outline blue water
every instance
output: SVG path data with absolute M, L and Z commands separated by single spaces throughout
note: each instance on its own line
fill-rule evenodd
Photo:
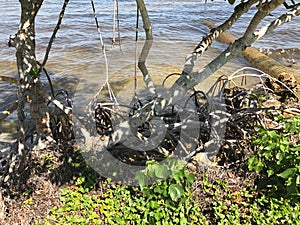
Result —
M 153 27 L 153 32 L 156 40 L 183 41 L 196 45 L 203 35 L 207 34 L 207 28 L 200 23 L 206 21 L 210 21 L 219 24 L 227 18 L 229 13 L 233 12 L 234 6 L 227 4 L 223 1 L 215 1 L 211 2 L 184 0 L 174 1 L 146 0 L 145 2 Z M 74 0 L 69 3 L 61 29 L 58 34 L 57 39 L 57 45 L 64 45 L 69 47 L 76 46 L 90 46 L 98 43 L 97 37 L 91 5 L 89 0 Z M 284 47 L 287 48 L 299 48 L 300 39 L 299 35 L 300 27 L 300 18 L 298 17 L 288 24 L 286 24 L 276 30 L 273 34 L 268 36 L 257 42 L 255 46 L 275 49 Z M 9 35 L 15 33 L 18 25 L 20 10 L 19 2 L 15 0 L 0 0 L 0 27 L 1 59 L 7 51 L 5 45 Z M 36 27 L 37 31 L 37 44 L 42 46 L 46 45 L 56 22 L 63 1 L 55 1 L 45 0 L 43 5 L 37 17 Z M 119 6 L 121 33 L 123 41 L 127 41 L 134 40 L 135 34 L 136 6 L 135 1 L 119 0 Z M 95 0 L 97 14 L 104 37 L 108 40 L 112 37 L 112 24 L 113 0 Z M 254 9 L 242 17 L 241 21 L 234 25 L 230 32 L 236 35 L 241 35 L 254 12 Z M 272 16 L 268 16 L 267 20 L 273 20 L 285 10 L 282 6 Z M 140 32 L 142 33 L 142 25 L 140 24 Z
M 235 7 L 223 1 L 219 1 L 187 0 L 174 1 L 170 0 L 144 0 L 152 23 L 154 38 L 154 44 L 148 59 L 149 65 L 158 70 L 164 65 L 182 67 L 185 57 L 209 30 L 201 22 L 209 21 L 218 25 L 224 21 L 233 11 Z M 62 24 L 52 48 L 47 65 L 47 68 L 55 74 L 80 76 L 86 78 L 99 79 L 99 73 L 103 75 L 103 68 L 104 63 L 90 0 L 70 0 Z M 119 0 L 119 11 L 122 47 L 124 52 L 120 52 L 118 47 L 112 47 L 113 5 L 113 0 L 95 0 L 96 12 L 103 36 L 112 70 L 118 70 L 134 64 L 135 38 L 136 5 L 134 0 Z M 256 42 L 253 46 L 273 52 L 278 53 L 277 59 L 292 60 L 298 65 L 300 58 L 300 18 L 299 16 L 291 22 L 276 29 L 273 34 L 267 36 Z M 6 45 L 9 35 L 16 34 L 20 15 L 20 6 L 18 0 L 0 0 L 0 75 L 15 75 L 15 49 L 10 48 Z M 55 26 L 63 1 L 45 0 L 36 20 L 36 33 L 37 59 L 41 61 L 50 37 Z M 238 21 L 229 31 L 236 36 L 241 36 L 256 9 L 254 7 Z M 223 44 L 215 42 L 209 52 L 205 53 L 201 60 L 206 63 L 213 59 L 217 54 L 226 48 Z M 281 7 L 270 15 L 266 19 L 260 26 L 264 25 L 273 20 L 286 11 L 284 7 Z M 242 60 L 237 60 L 225 67 L 234 70 L 246 65 Z M 139 47 L 141 48 L 144 35 L 141 17 L 139 23 Z M 283 48 L 285 53 L 281 54 Z

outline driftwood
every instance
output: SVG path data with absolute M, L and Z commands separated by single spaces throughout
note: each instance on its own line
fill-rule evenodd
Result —
M 280 63 L 264 54 L 257 49 L 257 48 L 252 47 L 247 47 L 243 52 L 242 50 L 241 55 L 251 64 L 255 67 L 275 78 L 279 79 L 280 76 L 288 74 L 294 77 L 298 81 L 300 81 L 300 74 L 289 68 L 280 64 Z M 219 41 L 225 44 L 230 44 L 234 43 L 237 39 L 236 37 L 231 34 L 227 32 L 223 32 L 217 39 Z M 204 25 L 206 25 L 208 28 L 213 29 L 217 27 L 213 24 L 209 22 L 205 22 Z

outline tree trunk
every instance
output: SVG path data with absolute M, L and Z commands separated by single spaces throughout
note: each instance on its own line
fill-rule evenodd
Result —
M 9 45 L 16 48 L 17 65 L 19 77 L 18 105 L 19 129 L 21 136 L 20 144 L 24 143 L 22 132 L 24 135 L 24 122 L 25 118 L 24 113 L 24 106 L 27 101 L 30 105 L 30 111 L 32 119 L 35 121 L 36 129 L 39 136 L 47 135 L 51 133 L 49 122 L 49 114 L 46 105 L 46 92 L 43 88 L 42 84 L 40 81 L 40 71 L 36 60 L 35 51 L 35 18 L 44 0 L 20 0 L 21 6 L 21 18 L 17 34 L 10 37 Z

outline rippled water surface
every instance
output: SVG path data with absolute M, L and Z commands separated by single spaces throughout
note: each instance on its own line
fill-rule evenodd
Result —
M 181 0 L 175 1 L 145 0 L 153 27 L 154 43 L 147 61 L 151 74 L 159 81 L 169 73 L 180 71 L 184 63 L 185 57 L 209 30 L 201 22 L 209 21 L 218 25 L 227 18 L 229 14 L 233 12 L 234 6 L 227 4 L 223 1 L 203 1 Z M 90 2 L 86 0 L 74 0 L 69 2 L 62 24 L 52 48 L 50 56 L 46 67 L 56 81 L 64 88 L 68 83 L 78 79 L 79 85 L 76 91 L 87 95 L 92 94 L 103 84 L 105 76 L 104 60 Z M 95 0 L 98 19 L 108 55 L 109 69 L 109 74 L 112 80 L 118 81 L 121 87 L 133 80 L 135 60 L 135 37 L 136 5 L 134 0 L 119 0 L 119 11 L 122 51 L 117 44 L 112 45 L 113 7 L 113 0 Z M 254 46 L 263 49 L 270 54 L 287 65 L 299 66 L 300 56 L 300 19 L 299 17 L 275 30 L 274 33 L 259 40 Z M 16 76 L 16 70 L 15 49 L 10 48 L 6 45 L 9 35 L 16 33 L 20 14 L 20 6 L 18 0 L 0 0 L 0 75 Z M 56 23 L 63 1 L 45 0 L 36 20 L 36 34 L 37 56 L 38 60 L 42 61 L 48 42 Z M 249 64 L 241 58 L 237 58 L 218 71 L 211 79 L 210 84 L 220 75 L 228 74 Z M 248 13 L 241 18 L 232 28 L 229 32 L 238 36 L 243 33 L 255 10 L 251 9 Z M 210 50 L 201 57 L 199 66 L 204 65 L 225 49 L 225 45 L 215 42 Z M 9 85 L 0 82 L 1 94 L 0 104 L 3 104 L 6 94 L 15 90 Z M 144 33 L 140 17 L 139 28 L 139 37 L 138 48 L 142 49 Z M 272 21 L 286 10 L 282 7 L 267 17 L 267 21 Z M 131 84 L 127 89 L 134 89 Z

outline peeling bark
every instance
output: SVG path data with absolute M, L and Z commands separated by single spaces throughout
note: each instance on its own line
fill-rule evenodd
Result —
M 16 83 L 18 84 L 18 94 L 16 102 L 10 107 L 0 113 L 0 120 L 4 119 L 17 108 L 18 124 L 18 128 L 19 136 L 17 142 L 12 145 L 10 153 L 6 158 L 7 161 L 1 181 L 5 183 L 13 176 L 16 180 L 19 174 L 27 164 L 26 158 L 31 149 L 36 148 L 42 148 L 54 141 L 53 135 L 57 134 L 52 130 L 63 128 L 60 134 L 67 135 L 73 131 L 69 131 L 69 125 L 73 123 L 70 119 L 72 114 L 69 103 L 69 99 L 65 96 L 68 106 L 65 106 L 55 98 L 53 87 L 49 76 L 45 67 L 51 47 L 62 20 L 65 10 L 69 0 L 65 0 L 61 10 L 57 24 L 49 41 L 43 62 L 39 63 L 36 59 L 35 50 L 35 18 L 44 0 L 20 0 L 21 8 L 21 17 L 17 33 L 9 38 L 8 46 L 16 48 L 17 67 L 19 76 L 18 79 L 10 79 L 0 75 L 0 80 Z M 48 79 L 51 92 L 51 97 L 47 93 L 47 87 L 41 82 L 40 77 L 42 71 L 44 71 Z M 50 112 L 51 114 L 51 122 L 62 124 L 61 126 L 57 126 L 53 129 L 50 125 Z M 37 137 L 34 143 L 29 143 L 29 138 L 32 138 L 36 130 Z M 30 117 L 25 116 L 25 106 L 29 104 L 29 109 Z M 25 123 L 26 119 L 35 121 L 33 123 Z M 53 109 L 48 103 L 52 102 L 56 107 Z M 69 133 L 67 134 L 62 134 L 67 129 Z
M 8 171 L 9 173 L 13 172 L 15 168 L 22 169 L 25 157 L 28 150 L 25 137 L 26 129 L 24 124 L 25 120 L 25 111 L 24 113 L 25 104 L 29 103 L 30 114 L 35 123 L 36 128 L 39 137 L 44 136 L 51 137 L 51 132 L 49 123 L 50 119 L 49 113 L 46 104 L 46 93 L 40 81 L 40 72 L 37 63 L 35 53 L 35 18 L 44 0 L 20 0 L 21 8 L 21 17 L 17 33 L 10 37 L 8 45 L 16 48 L 17 67 L 19 76 L 18 87 L 17 113 L 18 117 L 18 132 L 19 132 L 17 153 L 12 151 L 11 163 Z M 13 159 L 18 159 L 17 161 Z
M 19 77 L 18 105 L 19 129 L 21 132 L 25 130 L 23 123 L 25 119 L 24 112 L 24 106 L 27 101 L 30 106 L 30 111 L 32 118 L 35 122 L 38 134 L 42 136 L 47 136 L 51 134 L 49 121 L 50 117 L 46 104 L 46 93 L 40 80 L 40 71 L 36 60 L 35 51 L 35 18 L 44 0 L 26 1 L 22 1 L 20 1 L 21 5 L 21 17 L 18 31 L 16 35 L 10 38 L 9 46 L 14 46 L 16 49 L 17 65 Z M 19 141 L 24 143 L 24 140 Z

